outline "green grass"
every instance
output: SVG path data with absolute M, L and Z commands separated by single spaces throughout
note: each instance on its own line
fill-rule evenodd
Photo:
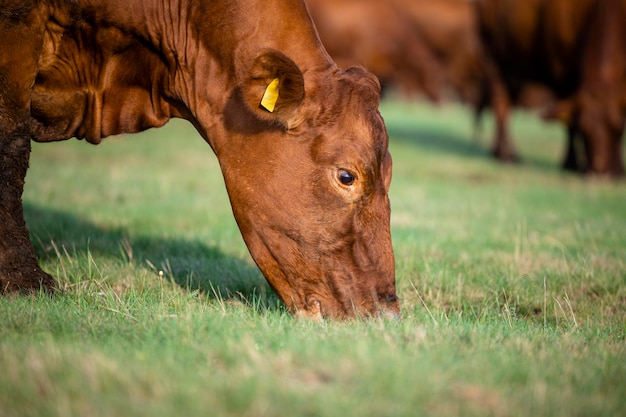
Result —
M 54 274 L 66 292 L 62 296 L 0 297 L 0 416 L 288 416 L 626 416 L 626 184 L 563 174 L 559 168 L 564 142 L 562 130 L 523 113 L 516 114 L 512 127 L 524 164 L 503 166 L 489 159 L 490 119 L 475 139 L 470 114 L 458 106 L 437 107 L 388 101 L 382 107 L 391 138 L 395 174 L 391 190 L 392 226 L 403 320 L 312 323 L 290 317 L 254 266 L 233 220 L 217 161 L 207 144 L 184 122 L 173 122 L 165 128 L 122 138 L 111 138 L 96 147 L 77 141 L 35 145 L 25 193 L 26 219 L 43 268 Z

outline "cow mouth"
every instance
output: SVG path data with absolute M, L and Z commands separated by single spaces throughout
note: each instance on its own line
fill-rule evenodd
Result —
M 323 287 L 326 297 L 320 298 L 313 298 L 318 304 L 314 310 L 320 310 L 322 317 L 339 318 L 383 318 L 396 319 L 400 318 L 399 298 L 396 294 L 394 269 L 379 261 L 373 256 L 358 255 L 354 247 L 350 251 L 351 256 L 338 257 L 351 260 L 341 266 L 333 265 L 324 265 L 325 272 L 319 285 Z
M 328 309 L 323 306 L 321 302 L 315 299 L 308 301 L 304 308 L 296 310 L 296 317 L 308 319 L 315 321 L 321 322 L 326 318 L 337 318 L 344 319 L 348 317 L 370 317 L 379 318 L 396 321 L 401 319 L 398 298 L 396 295 L 385 297 L 388 299 L 381 303 L 377 303 L 373 310 L 359 311 L 353 305 L 351 313 L 329 314 Z
M 316 265 L 309 265 L 308 273 L 301 270 L 295 271 L 290 268 L 291 283 L 299 298 L 293 305 L 297 317 L 305 317 L 318 321 L 325 319 L 335 320 L 376 318 L 391 319 L 396 320 L 400 318 L 399 300 L 395 291 L 395 280 L 393 272 L 375 263 L 359 264 L 354 257 L 346 257 L 324 254 Z M 346 262 L 338 264 L 337 259 L 342 259 Z
M 314 321 L 321 322 L 324 320 L 321 310 L 321 306 L 320 302 L 316 300 L 312 300 L 304 309 L 297 310 L 296 315 L 297 317 L 302 318 L 309 319 Z
M 303 245 L 297 239 L 274 232 L 262 234 L 243 234 L 252 256 L 270 285 L 291 313 L 297 317 L 308 318 L 318 322 L 325 319 L 338 320 L 374 317 L 394 319 L 400 318 L 399 301 L 395 291 L 395 281 L 393 267 L 369 259 L 361 264 L 352 256 L 341 255 L 342 249 L 331 251 L 309 252 L 311 245 Z
M 296 315 L 302 317 L 320 321 L 324 319 L 377 318 L 396 320 L 401 319 L 399 301 L 394 288 L 388 291 L 377 291 L 372 288 L 365 288 L 345 282 L 347 280 L 353 283 L 359 280 L 352 278 L 353 274 L 340 274 L 335 272 L 326 275 L 326 279 L 318 283 L 317 288 L 306 290 L 300 306 L 294 306 Z
M 385 305 L 381 304 L 378 310 L 378 315 L 386 319 L 394 320 L 398 320 L 402 319 L 400 311 L 399 299 L 396 294 L 388 295 L 389 296 L 384 297 L 384 304 Z

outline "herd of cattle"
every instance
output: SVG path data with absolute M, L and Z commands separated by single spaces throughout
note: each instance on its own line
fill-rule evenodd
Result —
M 623 176 L 621 145 L 624 126 L 626 61 L 625 46 L 626 0 L 308 0 L 269 0 L 0 0 L 0 279 L 0 293 L 56 289 L 56 281 L 40 268 L 24 220 L 22 198 L 32 141 L 49 142 L 75 137 L 96 144 L 108 135 L 137 132 L 162 125 L 175 116 L 189 120 L 212 149 L 219 160 L 234 215 L 248 249 L 266 279 L 291 312 L 317 319 L 378 315 L 397 317 L 399 311 L 390 228 L 389 191 L 392 163 L 388 150 L 389 138 L 378 109 L 381 86 L 378 79 L 357 63 L 376 73 L 384 87 L 392 85 L 407 92 L 421 91 L 433 100 L 441 100 L 452 92 L 478 110 L 491 105 L 500 122 L 495 148 L 499 158 L 516 157 L 506 131 L 506 115 L 511 104 L 523 104 L 526 96 L 550 97 L 549 113 L 566 122 L 570 139 L 567 167 L 614 176 Z
M 478 116 L 487 106 L 493 109 L 497 124 L 493 148 L 494 155 L 501 160 L 516 160 L 518 156 L 507 131 L 507 117 L 512 105 L 538 108 L 545 118 L 561 120 L 566 127 L 569 141 L 563 164 L 565 169 L 616 177 L 623 176 L 622 143 L 626 113 L 626 0 L 306 0 L 322 40 L 330 55 L 341 65 L 362 64 L 376 74 L 384 86 L 392 86 L 408 94 L 419 92 L 436 102 L 452 94 L 475 109 Z

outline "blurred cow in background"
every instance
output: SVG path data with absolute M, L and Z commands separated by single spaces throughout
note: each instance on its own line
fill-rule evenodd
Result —
M 307 0 L 309 9 L 324 45 L 329 53 L 341 68 L 345 68 L 356 64 L 364 66 L 374 73 L 379 79 L 383 88 L 393 88 L 408 96 L 418 94 L 424 94 L 433 101 L 439 101 L 441 97 L 442 67 L 435 59 L 425 43 L 419 27 L 414 24 L 404 11 L 398 8 L 394 1 L 384 0 Z
M 622 176 L 623 172 L 621 144 L 624 124 L 626 56 L 626 20 L 623 0 L 307 0 L 324 46 L 342 68 L 359 63 L 374 72 L 385 86 L 411 96 L 420 93 L 435 102 L 451 98 L 459 99 L 473 108 L 478 119 L 485 108 L 491 107 L 495 115 L 496 130 L 493 146 L 493 155 L 501 161 L 518 161 L 518 155 L 508 133 L 508 114 L 512 105 L 541 111 L 545 119 L 562 121 L 568 125 L 569 145 L 564 164 L 566 169 Z
M 626 0 L 480 0 L 476 2 L 482 39 L 492 61 L 489 65 L 493 83 L 493 107 L 500 124 L 505 125 L 511 100 L 516 100 L 523 88 L 530 83 L 538 83 L 549 89 L 559 100 L 550 115 L 561 120 L 568 126 L 569 142 L 564 165 L 566 169 L 623 177 L 622 145 L 626 112 Z M 501 147 L 510 146 L 510 140 L 504 131 L 497 139 Z M 582 138 L 582 147 L 576 142 Z
M 489 79 L 482 48 L 474 2 L 467 0 L 308 0 L 308 4 L 322 40 L 327 50 L 340 67 L 348 67 L 356 64 L 363 65 L 378 76 L 383 86 L 400 92 L 406 97 L 415 97 L 421 95 L 436 103 L 444 99 L 456 99 L 470 106 L 474 111 L 477 124 L 485 109 L 492 104 L 491 83 Z M 497 125 L 493 153 L 499 159 L 505 161 L 518 160 L 511 142 L 500 138 L 508 138 L 505 118 L 496 118 Z M 542 105 L 546 97 L 538 88 L 531 88 L 515 102 L 525 107 Z
M 307 0 L 310 10 L 326 49 L 341 68 L 357 64 L 363 65 L 378 76 L 384 86 L 397 90 L 407 97 L 422 93 L 434 103 L 446 98 L 456 97 L 473 106 L 483 106 L 487 103 L 488 85 L 481 55 L 481 46 L 472 2 L 465 0 Z

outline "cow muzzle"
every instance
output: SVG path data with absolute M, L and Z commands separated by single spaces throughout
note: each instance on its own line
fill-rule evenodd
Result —
M 395 294 L 376 297 L 377 301 L 371 301 L 367 300 L 359 303 L 351 299 L 346 302 L 340 302 L 337 298 L 310 299 L 301 307 L 296 309 L 295 313 L 296 317 L 320 322 L 327 319 L 368 318 L 379 318 L 387 320 L 397 320 L 401 319 L 399 299 Z

